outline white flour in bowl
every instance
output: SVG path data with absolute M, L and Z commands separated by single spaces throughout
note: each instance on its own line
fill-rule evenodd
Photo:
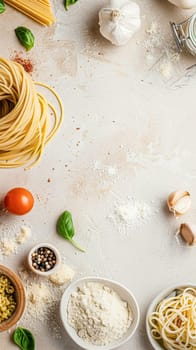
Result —
M 129 305 L 119 297 L 117 293 L 108 287 L 96 282 L 89 282 L 84 284 L 71 294 L 68 304 L 68 322 L 76 331 L 79 337 L 80 337 L 85 341 L 95 345 L 101 346 L 109 344 L 120 339 L 126 333 L 132 322 L 132 314 Z

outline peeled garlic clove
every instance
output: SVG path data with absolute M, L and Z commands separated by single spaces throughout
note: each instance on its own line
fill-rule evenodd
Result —
M 180 225 L 179 233 L 184 240 L 190 245 L 194 245 L 192 244 L 196 243 L 196 226 L 194 225 L 189 225 L 185 223 L 184 223 Z
M 191 205 L 190 193 L 186 191 L 175 191 L 177 192 L 172 192 L 169 196 L 167 202 L 169 210 L 176 216 L 179 216 L 185 214 L 189 209 Z

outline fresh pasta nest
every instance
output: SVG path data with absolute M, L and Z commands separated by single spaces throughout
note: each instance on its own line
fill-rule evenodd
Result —
M 148 320 L 151 330 L 151 334 L 154 339 L 158 341 L 163 348 L 170 350 L 196 350 L 196 288 L 188 287 L 174 290 L 172 294 L 160 301 L 156 307 L 154 312 L 150 314 Z
M 59 97 L 55 91 L 47 85 L 40 83 L 35 83 L 21 65 L 12 61 L 0 57 L 0 168 L 6 168 L 17 167 L 25 165 L 31 167 L 37 163 L 41 158 L 45 146 L 53 137 L 61 125 L 63 118 L 63 106 Z M 57 100 L 60 108 L 59 116 L 53 105 L 40 93 L 36 89 L 36 85 L 40 85 L 50 90 Z M 53 125 L 50 125 L 51 111 L 54 118 Z

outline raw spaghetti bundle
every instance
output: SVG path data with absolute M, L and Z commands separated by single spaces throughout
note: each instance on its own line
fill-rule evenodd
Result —
M 31 167 L 40 160 L 45 146 L 52 138 L 55 134 L 60 126 L 63 118 L 63 108 L 61 100 L 55 91 L 47 85 L 40 83 L 34 83 L 31 78 L 20 64 L 1 58 L 0 59 L 0 168 L 6 168 L 22 166 L 27 164 Z M 57 99 L 60 109 L 60 114 L 58 115 L 56 110 L 53 105 L 49 103 L 43 95 L 36 91 L 36 85 L 40 85 L 50 90 Z M 53 126 L 50 125 L 50 118 L 51 110 L 54 117 Z
M 186 288 L 185 290 L 176 290 L 176 296 L 166 298 L 161 301 L 157 306 L 154 312 L 150 315 L 149 319 L 149 323 L 151 327 L 151 333 L 154 339 L 155 339 L 163 344 L 164 348 L 168 350 L 196 350 L 196 288 Z
M 31 1 L 27 0 L 5 0 L 5 1 L 8 5 L 12 6 L 19 11 L 23 13 L 39 23 L 43 24 L 44 25 L 48 25 L 48 26 L 55 22 L 55 18 L 52 12 L 52 9 L 49 0 L 35 0 Z

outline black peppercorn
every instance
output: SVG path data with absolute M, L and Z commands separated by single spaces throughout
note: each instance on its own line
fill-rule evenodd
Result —
M 55 267 L 56 261 L 56 256 L 54 252 L 54 251 L 47 247 L 41 247 L 32 253 L 32 265 L 36 270 L 40 270 L 41 272 L 45 272 L 50 270 Z

